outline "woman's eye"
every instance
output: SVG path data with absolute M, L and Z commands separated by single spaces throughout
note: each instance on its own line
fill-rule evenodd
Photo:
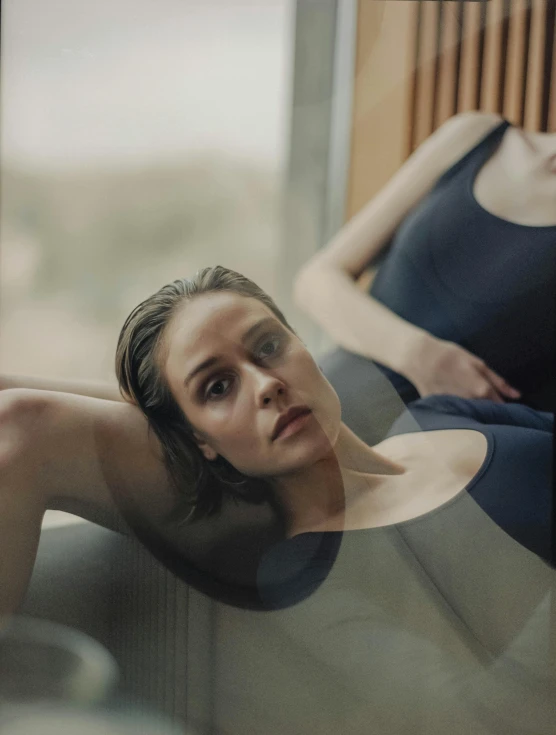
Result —
M 231 378 L 226 378 L 222 379 L 219 379 L 211 383 L 207 388 L 205 392 L 205 398 L 209 400 L 213 400 L 218 399 L 226 395 L 229 389 L 229 386 L 231 382 Z
M 261 345 L 257 353 L 257 357 L 261 359 L 267 358 L 272 356 L 278 352 L 281 345 L 281 339 L 278 335 L 273 337 L 265 340 Z

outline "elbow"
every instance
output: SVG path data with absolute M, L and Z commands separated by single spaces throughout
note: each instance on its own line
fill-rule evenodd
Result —
M 300 269 L 294 280 L 293 287 L 293 299 L 296 306 L 303 311 L 310 315 L 314 307 L 315 301 L 323 287 L 328 269 L 312 259 Z
M 310 315 L 320 311 L 320 306 L 323 298 L 329 298 L 330 294 L 335 292 L 339 284 L 344 282 L 346 278 L 355 283 L 354 276 L 342 268 L 329 262 L 316 261 L 313 257 L 298 273 L 293 284 L 293 298 L 296 306 Z
M 34 432 L 37 426 L 37 422 L 45 407 L 45 403 L 40 392 L 23 389 L 9 389 L 0 392 L 0 474 L 4 475 L 4 473 L 25 462 L 32 444 Z
M 292 294 L 295 305 L 301 310 L 306 311 L 307 309 L 308 295 L 311 289 L 312 275 L 312 269 L 309 265 L 304 265 L 294 278 Z

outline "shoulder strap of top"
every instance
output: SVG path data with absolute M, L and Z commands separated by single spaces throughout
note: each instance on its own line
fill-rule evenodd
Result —
M 491 150 L 493 145 L 500 140 L 505 132 L 512 124 L 507 119 L 503 119 L 499 124 L 495 126 L 482 137 L 479 140 L 462 158 L 457 161 L 441 175 L 436 185 L 450 178 L 463 168 L 468 163 L 471 158 L 475 158 L 479 166 L 485 159 Z

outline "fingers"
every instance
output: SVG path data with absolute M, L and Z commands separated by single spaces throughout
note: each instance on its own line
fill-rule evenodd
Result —
M 496 403 L 505 403 L 504 399 L 500 393 L 493 388 L 488 392 L 487 398 L 492 401 Z
M 504 401 L 502 394 L 489 382 L 484 379 L 482 379 L 476 383 L 473 389 L 471 397 L 473 398 L 490 400 L 497 403 L 503 403 Z
M 498 393 L 499 394 L 508 398 L 517 399 L 521 396 L 521 392 L 511 386 L 500 376 L 483 363 L 482 363 L 480 367 L 482 373 Z

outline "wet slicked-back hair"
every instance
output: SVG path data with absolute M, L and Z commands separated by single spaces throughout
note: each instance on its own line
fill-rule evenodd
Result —
M 179 279 L 165 286 L 137 306 L 126 319 L 119 336 L 116 354 L 116 373 L 122 395 L 141 409 L 161 443 L 166 466 L 180 497 L 179 514 L 184 520 L 195 519 L 214 513 L 220 508 L 224 496 L 240 497 L 251 502 L 270 500 L 268 483 L 260 479 L 248 477 L 240 473 L 221 456 L 211 463 L 204 457 L 193 437 L 193 429 L 171 393 L 162 370 L 162 358 L 166 329 L 172 318 L 183 305 L 197 296 L 218 292 L 229 292 L 242 296 L 256 299 L 269 308 L 283 325 L 293 332 L 286 319 L 271 297 L 245 276 L 221 266 L 203 268 L 190 279 Z

